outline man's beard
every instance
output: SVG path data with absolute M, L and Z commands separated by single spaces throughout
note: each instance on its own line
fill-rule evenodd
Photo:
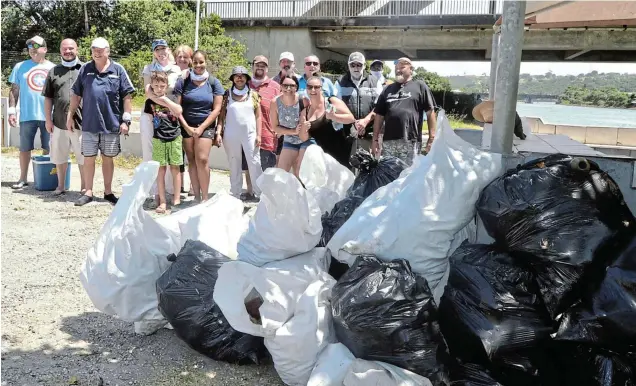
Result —
M 350 73 L 352 79 L 357 80 L 361 79 L 362 76 L 362 72 L 358 72 L 352 71 Z
M 404 83 L 408 77 L 401 73 L 400 73 L 396 75 L 396 81 L 399 83 Z
M 254 78 L 257 79 L 263 79 L 265 76 L 265 71 L 263 70 L 256 70 L 254 73 Z

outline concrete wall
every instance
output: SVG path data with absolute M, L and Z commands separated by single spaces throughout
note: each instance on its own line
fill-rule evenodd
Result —
M 270 73 L 275 74 L 278 70 L 278 58 L 282 52 L 289 51 L 294 54 L 298 71 L 302 72 L 304 64 L 302 62 L 305 57 L 314 54 L 318 56 L 322 63 L 329 59 L 340 60 L 345 60 L 348 58 L 341 55 L 330 51 L 318 49 L 316 47 L 314 35 L 308 28 L 297 28 L 287 27 L 283 28 L 271 27 L 255 27 L 245 28 L 227 27 L 226 34 L 243 43 L 247 46 L 247 56 L 250 60 L 257 55 L 265 55 L 270 61 Z

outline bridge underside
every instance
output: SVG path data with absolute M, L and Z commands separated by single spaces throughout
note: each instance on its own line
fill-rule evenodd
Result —
M 381 29 L 362 29 L 318 30 L 314 29 L 314 35 L 317 48 L 345 55 L 353 51 L 364 51 L 367 57 L 388 60 L 403 56 L 416 60 L 469 61 L 490 61 L 490 52 L 492 44 L 492 31 L 480 30 L 442 30 L 420 29 L 397 30 Z M 575 61 L 580 62 L 636 62 L 636 29 L 604 30 L 564 30 L 525 30 L 522 61 L 527 62 Z

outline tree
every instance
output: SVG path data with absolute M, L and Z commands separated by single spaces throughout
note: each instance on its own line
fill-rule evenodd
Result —
M 419 67 L 414 70 L 416 75 L 412 78 L 418 80 L 423 80 L 427 84 L 431 91 L 451 91 L 451 86 L 450 82 L 447 78 L 443 77 L 434 72 L 427 72 L 423 67 Z

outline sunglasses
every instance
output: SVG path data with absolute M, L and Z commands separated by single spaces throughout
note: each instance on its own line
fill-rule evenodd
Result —
M 352 68 L 362 68 L 363 66 L 362 64 L 356 63 L 351 63 L 350 66 Z
M 320 90 L 321 88 L 321 86 L 312 85 L 308 85 L 306 86 L 307 90 Z
M 27 48 L 30 49 L 38 49 L 42 47 L 43 47 L 43 45 L 36 43 L 29 43 L 28 45 L 27 43 Z
M 295 89 L 298 87 L 294 84 L 283 84 L 282 87 L 283 88 L 287 90 Z
M 312 61 L 305 62 L 305 65 L 308 66 L 318 66 L 321 64 L 318 62 L 313 61 Z

